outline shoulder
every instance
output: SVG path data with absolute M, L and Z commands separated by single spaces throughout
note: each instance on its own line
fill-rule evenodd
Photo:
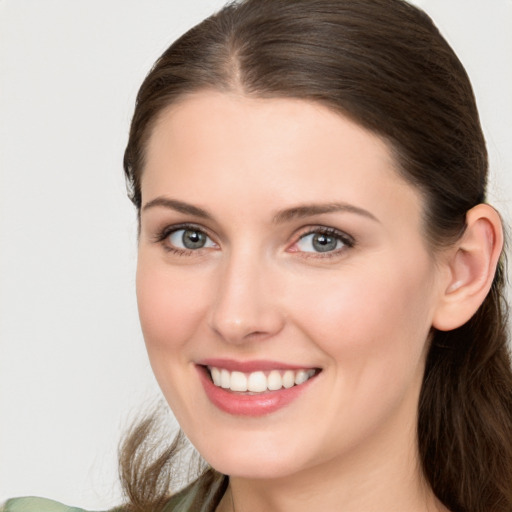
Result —
M 20 498 L 9 499 L 4 505 L 0 505 L 0 512 L 87 512 L 83 509 L 74 507 L 70 507 L 49 499 L 34 497 L 24 497 Z M 115 512 L 115 510 L 110 511 Z
M 228 477 L 213 470 L 209 469 L 195 481 L 183 490 L 172 496 L 164 508 L 162 512 L 211 512 L 215 511 L 228 485 Z
M 213 512 L 216 508 L 222 497 L 228 485 L 228 477 L 222 475 L 211 469 L 209 469 L 195 481 L 184 489 L 172 496 L 165 506 L 163 512 Z M 70 507 L 50 499 L 34 497 L 23 497 L 8 500 L 4 505 L 0 505 L 0 512 L 87 512 L 86 510 L 75 507 Z M 123 512 L 123 507 L 119 508 L 115 508 L 104 512 Z

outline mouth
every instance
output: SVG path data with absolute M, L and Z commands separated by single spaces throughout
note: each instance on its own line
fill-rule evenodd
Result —
M 296 367 L 270 362 L 235 363 L 227 360 L 211 360 L 195 364 L 206 394 L 212 404 L 222 411 L 231 415 L 256 417 L 270 414 L 290 404 L 296 400 L 312 386 L 321 372 L 321 368 Z
M 289 389 L 295 386 L 300 386 L 319 373 L 320 369 L 300 369 L 296 370 L 286 369 L 276 369 L 269 371 L 254 371 L 249 373 L 238 371 L 229 371 L 228 369 L 211 366 L 207 366 L 206 368 L 211 380 L 215 386 L 234 392 L 245 393 L 249 395 Z

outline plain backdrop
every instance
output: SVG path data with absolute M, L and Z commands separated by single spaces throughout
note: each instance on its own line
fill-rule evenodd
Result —
M 136 258 L 136 226 L 134 210 L 125 195 L 121 161 L 137 88 L 155 59 L 179 34 L 222 5 L 224 0 L 0 0 L 0 500 L 17 495 L 40 495 L 88 508 L 104 509 L 117 503 L 120 497 L 117 481 L 116 450 L 120 435 L 137 410 L 159 395 L 146 358 L 136 312 L 134 277 Z M 433 17 L 466 66 L 474 86 L 491 157 L 492 181 L 490 200 L 510 219 L 512 182 L 512 0 L 416 0 Z

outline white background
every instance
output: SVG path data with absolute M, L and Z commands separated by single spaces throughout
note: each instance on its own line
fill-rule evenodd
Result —
M 122 431 L 141 405 L 159 395 L 147 362 L 137 318 L 134 290 L 136 234 L 135 213 L 125 194 L 121 162 L 136 91 L 154 60 L 179 34 L 222 5 L 223 0 L 0 0 L 0 500 L 17 495 L 40 495 L 88 508 L 106 508 L 118 502 L 116 447 Z M 416 0 L 434 18 L 459 55 L 473 80 L 491 156 L 492 180 L 491 200 L 510 220 L 512 188 L 512 0 Z

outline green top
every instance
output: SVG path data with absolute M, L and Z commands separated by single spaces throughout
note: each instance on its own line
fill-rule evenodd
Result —
M 218 478 L 220 474 L 208 471 L 206 474 L 178 493 L 171 497 L 169 501 L 161 512 L 214 512 L 218 505 L 227 487 L 228 481 L 227 477 Z M 0 512 L 88 512 L 83 509 L 75 507 L 70 507 L 49 499 L 33 497 L 23 497 L 8 500 L 2 507 L 0 504 Z M 117 507 L 107 512 L 122 512 L 124 507 Z
M 7 501 L 0 510 L 2 512 L 86 512 L 81 509 L 73 507 L 69 507 L 55 501 L 46 498 L 30 497 L 24 497 L 20 498 L 15 498 Z

